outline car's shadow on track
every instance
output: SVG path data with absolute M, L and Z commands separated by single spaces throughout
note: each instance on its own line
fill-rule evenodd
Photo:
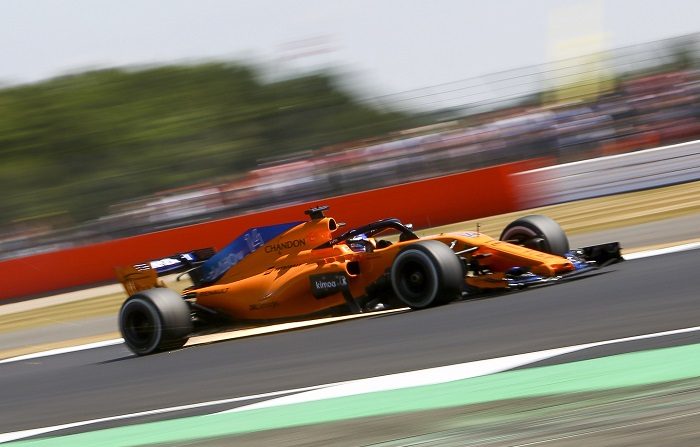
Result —
M 123 361 L 132 359 L 139 358 L 139 356 L 135 354 L 131 354 L 124 356 L 120 357 L 99 362 L 96 363 L 99 365 L 104 365 Z M 158 354 L 153 354 L 156 355 Z
M 586 272 L 581 274 L 569 277 L 562 278 L 561 282 L 566 283 L 598 276 L 602 275 L 606 275 L 615 272 L 615 270 L 608 267 L 604 270 L 594 270 L 590 272 Z M 555 285 L 556 283 L 550 284 Z

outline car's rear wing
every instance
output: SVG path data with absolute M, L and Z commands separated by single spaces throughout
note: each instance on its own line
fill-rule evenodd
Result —
M 213 256 L 215 252 L 213 248 L 206 248 L 204 249 L 199 249 L 184 253 L 178 253 L 167 257 L 144 262 L 125 267 L 118 267 L 115 269 L 117 278 L 122 285 L 129 296 L 133 295 L 139 291 L 157 287 L 165 287 L 164 283 L 157 278 L 164 275 L 186 272 L 195 268 L 202 263 Z

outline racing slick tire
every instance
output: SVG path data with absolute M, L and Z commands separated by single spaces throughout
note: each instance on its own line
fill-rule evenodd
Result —
M 542 215 L 528 215 L 512 222 L 505 227 L 498 240 L 505 241 L 543 252 L 563 256 L 569 251 L 569 242 L 565 233 L 559 224 L 549 217 Z
M 402 303 L 413 309 L 421 309 L 447 303 L 459 297 L 464 284 L 464 271 L 462 263 L 452 250 L 446 245 L 438 241 L 421 241 L 409 245 L 400 252 L 394 260 L 390 270 L 391 285 L 396 296 Z
M 128 298 L 121 307 L 119 314 L 119 327 L 126 344 L 131 351 L 138 355 L 145 355 L 157 352 L 180 348 L 186 343 L 193 328 L 189 306 L 178 293 L 166 288 L 155 288 L 139 292 Z

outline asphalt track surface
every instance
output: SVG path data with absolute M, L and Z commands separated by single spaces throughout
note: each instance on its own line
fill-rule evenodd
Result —
M 461 302 L 427 310 L 366 318 L 324 326 L 194 347 L 147 357 L 136 357 L 120 345 L 0 365 L 0 433 L 215 400 L 356 379 L 542 350 L 700 325 L 700 296 L 696 278 L 700 250 L 690 251 L 624 262 L 583 278 L 555 285 Z M 700 343 L 698 331 L 685 334 L 593 348 L 546 361 L 541 364 L 561 363 L 647 349 Z M 216 412 L 236 407 L 230 404 L 144 417 L 126 422 L 134 423 Z M 92 426 L 88 430 L 126 424 L 122 422 Z

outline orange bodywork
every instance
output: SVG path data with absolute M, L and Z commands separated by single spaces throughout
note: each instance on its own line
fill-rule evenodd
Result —
M 348 279 L 348 288 L 353 297 L 364 296 L 366 287 L 382 275 L 389 267 L 398 250 L 399 246 L 393 246 L 370 253 L 353 251 L 346 243 L 320 249 L 314 249 L 332 238 L 331 234 L 338 227 L 332 218 L 324 218 L 303 223 L 289 230 L 248 255 L 225 274 L 213 285 L 189 291 L 195 293 L 197 304 L 222 312 L 237 320 L 257 320 L 280 319 L 320 313 L 326 310 L 339 309 L 346 305 L 346 301 L 340 291 L 321 298 L 315 298 L 311 292 L 311 275 L 343 273 Z
M 142 264 L 138 266 L 133 266 L 122 268 L 116 268 L 116 274 L 117 278 L 122 285 L 129 296 L 130 296 L 140 291 L 149 289 L 155 287 L 165 287 L 165 285 L 162 281 L 158 280 L 158 276 L 156 271 L 148 266 Z
M 318 248 L 331 240 L 338 226 L 333 218 L 323 217 L 298 224 L 271 240 L 257 246 L 231 267 L 213 283 L 186 289 L 183 296 L 199 305 L 226 315 L 237 321 L 288 319 L 336 311 L 349 312 L 347 291 L 353 300 L 366 296 L 369 287 L 386 275 L 399 251 L 417 240 L 410 240 L 401 242 L 376 244 L 377 239 L 370 239 L 368 243 L 384 248 L 375 248 L 364 251 L 355 251 L 345 242 Z M 565 258 L 533 250 L 494 239 L 481 233 L 465 232 L 461 233 L 445 233 L 421 238 L 418 240 L 438 240 L 448 245 L 457 253 L 464 251 L 465 266 L 477 259 L 480 268 L 490 273 L 475 276 L 465 274 L 465 283 L 482 288 L 507 288 L 502 272 L 514 266 L 525 267 L 538 276 L 550 277 L 573 271 L 575 266 Z M 314 295 L 311 284 L 315 275 L 339 275 L 347 278 L 346 292 L 336 291 L 320 297 Z M 117 273 L 130 294 L 151 287 L 157 287 L 155 276 L 120 268 Z M 129 274 L 141 281 L 136 284 L 129 283 Z

